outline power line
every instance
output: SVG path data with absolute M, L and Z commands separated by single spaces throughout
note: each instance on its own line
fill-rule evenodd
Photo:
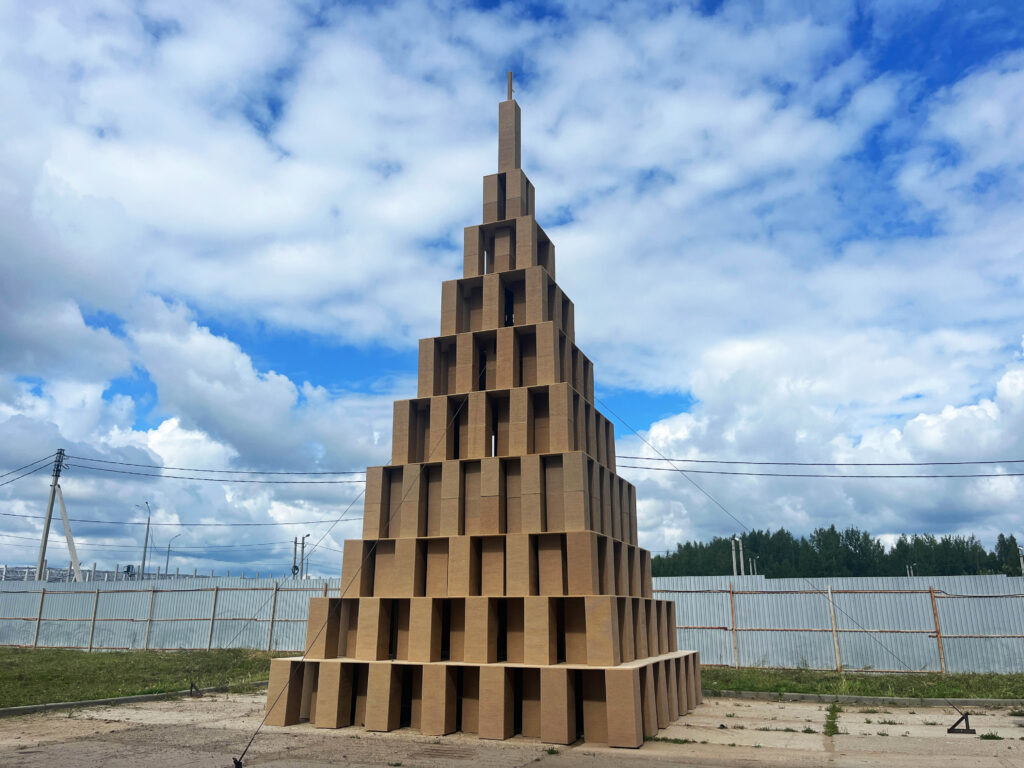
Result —
M 364 483 L 366 480 L 269 480 L 222 478 L 215 478 L 147 473 L 128 470 L 122 470 L 69 463 L 66 466 L 94 471 L 168 479 L 177 479 L 224 483 L 273 484 L 335 484 Z
M 244 522 L 222 523 L 176 522 L 152 522 L 151 526 L 210 527 L 248 527 L 298 525 L 315 525 L 338 521 L 330 519 L 317 520 L 277 522 Z M 69 518 L 69 522 L 76 522 L 115 525 L 146 525 L 146 521 L 120 521 L 89 519 Z M 43 515 L 35 515 L 1 512 L 1 516 L 31 519 L 44 519 Z M 353 520 L 361 518 L 349 518 Z
M 719 470 L 706 470 L 686 468 L 686 472 L 698 474 L 742 476 L 844 479 L 906 479 L 915 478 L 924 479 L 947 478 L 968 478 L 1011 477 L 1024 476 L 1024 472 L 952 474 L 833 474 L 811 473 L 757 472 Z M 616 469 L 635 469 L 649 471 L 661 471 L 678 472 L 684 470 L 674 467 L 664 467 L 625 465 L 618 465 Z
M 616 459 L 656 461 L 665 461 L 677 463 L 686 463 L 742 465 L 783 466 L 810 466 L 833 467 L 858 466 L 872 467 L 889 466 L 947 466 L 970 465 L 1013 464 L 1024 463 L 1024 459 L 992 460 L 939 461 L 931 462 L 834 462 L 756 461 L 668 458 L 640 456 L 616 455 Z
M 27 464 L 16 469 L 11 470 L 0 475 L 0 478 L 19 472 L 41 462 L 47 461 L 53 457 L 55 453 L 52 453 L 47 456 Z
M 10 484 L 14 482 L 37 472 L 43 469 L 49 468 L 49 464 L 41 464 L 41 465 L 29 471 L 15 477 L 2 483 L 0 483 L 0 487 Z
M 92 462 L 144 468 L 178 471 L 189 471 L 211 473 L 256 475 L 330 475 L 363 474 L 366 470 L 326 471 L 311 472 L 293 471 L 267 471 L 233 470 L 175 467 L 124 462 L 68 455 L 68 458 Z
M 262 542 L 237 544 L 185 545 L 172 547 L 172 551 L 193 550 L 214 550 L 279 546 L 292 543 L 290 541 L 282 540 L 274 542 Z M 120 544 L 79 542 L 79 546 L 87 548 L 128 549 L 138 549 L 137 545 L 131 544 Z M 38 537 L 29 537 L 6 533 L 0 533 L 1 537 L 38 542 Z M 52 538 L 53 543 L 59 543 L 64 540 L 58 538 Z

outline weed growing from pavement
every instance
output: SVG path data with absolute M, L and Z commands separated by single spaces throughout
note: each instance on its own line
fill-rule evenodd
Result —
M 1024 709 L 1010 709 L 1007 713 L 1011 716 L 1020 717 L 1024 717 Z
M 823 731 L 824 735 L 831 737 L 836 735 L 839 731 L 838 724 L 838 716 L 842 709 L 837 702 L 832 702 L 828 708 L 828 713 L 824 724 Z
M 996 733 L 992 731 L 979 735 L 979 739 L 984 740 L 1003 740 L 1003 738 Z

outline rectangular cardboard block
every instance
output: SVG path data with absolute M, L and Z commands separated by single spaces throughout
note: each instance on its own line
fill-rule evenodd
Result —
M 577 740 L 577 732 L 575 698 L 575 672 L 567 669 L 555 667 L 545 667 L 540 670 L 540 695 L 541 715 L 540 736 L 542 743 L 569 744 Z
M 480 670 L 479 707 L 479 737 L 490 739 L 507 739 L 513 735 L 514 719 L 514 701 L 511 676 L 511 670 L 503 666 L 481 666 Z
M 456 727 L 456 668 L 445 664 L 425 664 L 422 669 L 422 709 L 420 725 L 421 732 L 426 735 L 443 735 L 454 732 Z
M 365 721 L 365 729 L 372 731 L 390 731 L 398 728 L 401 702 L 401 667 L 387 662 L 369 664 Z
M 635 748 L 641 746 L 644 741 L 642 717 L 640 681 L 640 670 L 636 668 L 613 668 L 605 671 L 605 686 L 607 701 L 607 738 L 609 746 Z
M 319 597 L 311 597 L 309 603 L 307 621 L 305 651 L 305 658 L 310 659 L 320 659 L 335 658 L 337 654 L 340 620 L 341 599 L 337 598 Z
M 315 728 L 338 728 L 351 725 L 353 721 L 352 700 L 353 664 L 334 660 L 328 660 L 320 662 L 317 695 Z
M 304 664 L 301 660 L 282 658 L 272 659 L 267 691 L 268 713 L 265 720 L 266 725 L 283 726 L 297 724 L 300 719 L 302 697 L 303 679 L 302 675 Z

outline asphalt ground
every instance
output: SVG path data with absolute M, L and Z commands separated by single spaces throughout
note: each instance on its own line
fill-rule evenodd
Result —
M 951 708 L 846 705 L 838 717 L 839 735 L 823 735 L 828 705 L 814 702 L 786 702 L 706 697 L 703 705 L 661 732 L 658 739 L 636 750 L 613 749 L 583 742 L 554 749 L 537 741 L 518 737 L 502 742 L 481 740 L 471 736 L 426 737 L 408 729 L 382 735 L 355 728 L 324 730 L 305 724 L 286 728 L 264 727 L 246 757 L 245 765 L 258 766 L 478 766 L 664 766 L 898 766 L 909 768 L 946 765 L 967 768 L 1024 766 L 1024 717 L 1011 715 L 1009 708 L 972 708 L 971 721 L 979 735 L 948 735 L 946 729 L 957 717 Z M 51 768 L 55 765 L 95 767 L 229 767 L 262 719 L 265 694 L 215 694 L 199 698 L 92 707 L 0 719 L 0 765 L 24 768 Z M 981 739 L 986 732 L 1002 738 Z

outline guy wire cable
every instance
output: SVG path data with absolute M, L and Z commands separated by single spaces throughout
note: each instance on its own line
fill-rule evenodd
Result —
M 891 649 L 887 646 L 872 633 L 868 631 L 847 612 L 833 601 L 831 606 L 841 613 L 850 621 L 860 629 L 908 671 L 916 671 Z M 746 532 L 750 533 L 751 529 L 731 512 L 709 492 L 687 475 L 688 471 L 677 467 L 676 470 L 691 484 L 724 512 Z M 672 462 L 664 454 L 627 422 L 595 395 L 594 400 L 604 408 L 652 450 L 659 454 L 664 461 Z M 823 599 L 828 600 L 826 592 L 817 587 L 806 577 L 799 577 L 810 585 L 812 593 L 820 595 Z M 963 717 L 964 712 L 946 697 L 940 697 Z
M 283 686 L 271 705 L 267 707 L 263 717 L 246 746 L 237 758 L 232 758 L 234 768 L 242 768 L 242 761 L 260 731 L 265 723 L 267 718 L 285 691 L 292 684 L 295 673 L 301 666 L 297 664 L 290 674 L 287 684 Z M 344 589 L 339 584 L 339 597 L 344 597 L 355 580 L 359 575 L 370 557 L 375 551 L 379 538 L 373 540 L 371 545 Z M 438 440 L 432 445 L 428 455 L 432 455 L 434 451 L 447 436 L 448 432 L 457 419 L 468 398 L 463 398 L 459 404 Z M 414 486 L 410 485 L 393 511 L 389 512 L 386 522 L 389 528 L 392 519 L 397 511 L 401 509 L 406 497 L 411 493 Z M 301 657 L 303 659 L 321 635 L 329 620 L 325 619 L 311 641 L 307 645 Z M 268 697 L 271 695 L 268 682 Z M 319 545 L 319 540 L 313 549 Z

